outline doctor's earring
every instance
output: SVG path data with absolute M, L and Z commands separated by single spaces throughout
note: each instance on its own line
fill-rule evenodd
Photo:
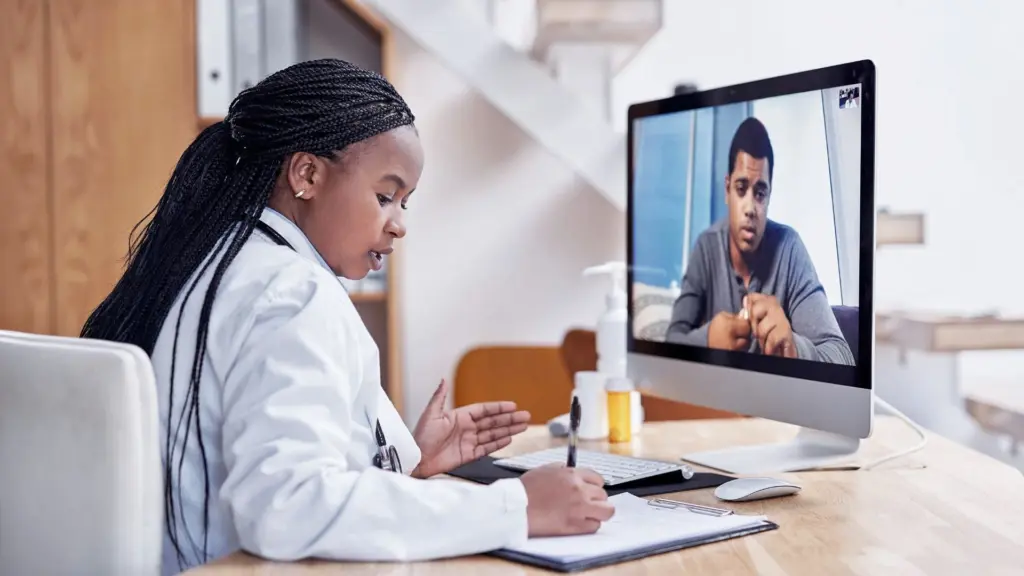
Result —
M 294 193 L 295 198 L 302 198 L 306 191 L 305 189 L 302 189 Z

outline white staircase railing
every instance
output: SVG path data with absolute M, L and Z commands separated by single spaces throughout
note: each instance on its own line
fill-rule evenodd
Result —
M 500 37 L 545 66 L 556 80 L 575 94 L 585 104 L 614 124 L 611 93 L 615 77 L 631 59 L 662 27 L 662 0 L 486 0 L 488 20 Z
M 595 93 L 608 94 L 612 70 L 637 49 L 641 31 L 649 37 L 654 32 L 631 21 L 627 8 L 651 4 L 651 0 L 555 0 L 538 2 L 537 34 L 526 53 L 507 43 L 486 19 L 487 5 L 480 11 L 468 10 L 461 2 L 425 2 L 421 0 L 358 0 L 400 29 L 422 48 L 435 55 L 553 155 L 562 160 L 619 210 L 625 210 L 626 196 L 625 139 L 614 130 L 607 114 L 607 107 Z M 603 36 L 619 43 L 596 48 L 604 52 L 604 69 L 597 75 L 564 59 L 578 59 L 588 48 L 584 45 Z M 624 22 L 623 26 L 594 19 L 573 23 L 573 15 L 586 17 L 598 4 L 617 7 L 611 14 Z M 633 28 L 632 36 L 620 31 L 614 39 L 609 36 L 613 30 Z M 533 59 L 531 54 L 545 58 L 543 63 Z M 585 57 L 596 61 L 593 51 Z M 659 8 L 657 23 L 660 27 L 660 4 Z

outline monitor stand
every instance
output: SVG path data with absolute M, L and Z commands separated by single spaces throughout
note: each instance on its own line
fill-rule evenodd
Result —
M 699 452 L 684 455 L 681 460 L 733 474 L 765 474 L 802 471 L 832 465 L 851 457 L 859 450 L 860 439 L 801 427 L 794 439 L 787 442 L 737 447 L 721 450 Z

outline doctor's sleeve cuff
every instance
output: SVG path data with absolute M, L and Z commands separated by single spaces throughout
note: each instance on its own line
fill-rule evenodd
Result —
M 519 546 L 525 544 L 528 537 L 528 521 L 527 512 L 528 498 L 523 483 L 517 478 L 498 480 L 491 485 L 493 489 L 501 491 L 503 496 L 503 508 L 505 515 L 509 522 L 509 540 L 504 546 Z

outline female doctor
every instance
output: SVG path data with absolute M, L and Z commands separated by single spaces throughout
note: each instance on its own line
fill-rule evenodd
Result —
M 362 561 L 412 561 L 478 553 L 521 543 L 529 536 L 591 533 L 613 514 L 599 476 L 586 470 L 553 465 L 489 485 L 429 478 L 508 445 L 512 436 L 524 430 L 529 416 L 507 401 L 446 410 L 443 380 L 411 434 L 380 386 L 378 350 L 337 276 L 359 279 L 378 267 L 404 233 L 403 214 L 422 171 L 423 156 L 410 109 L 385 78 L 337 59 L 301 63 L 273 75 L 236 97 L 225 120 L 205 129 L 183 153 L 147 226 L 131 243 L 127 271 L 85 324 L 82 336 L 136 344 L 151 355 L 158 383 L 165 469 L 166 532 L 162 570 L 168 574 L 242 549 L 273 560 L 316 558 Z

